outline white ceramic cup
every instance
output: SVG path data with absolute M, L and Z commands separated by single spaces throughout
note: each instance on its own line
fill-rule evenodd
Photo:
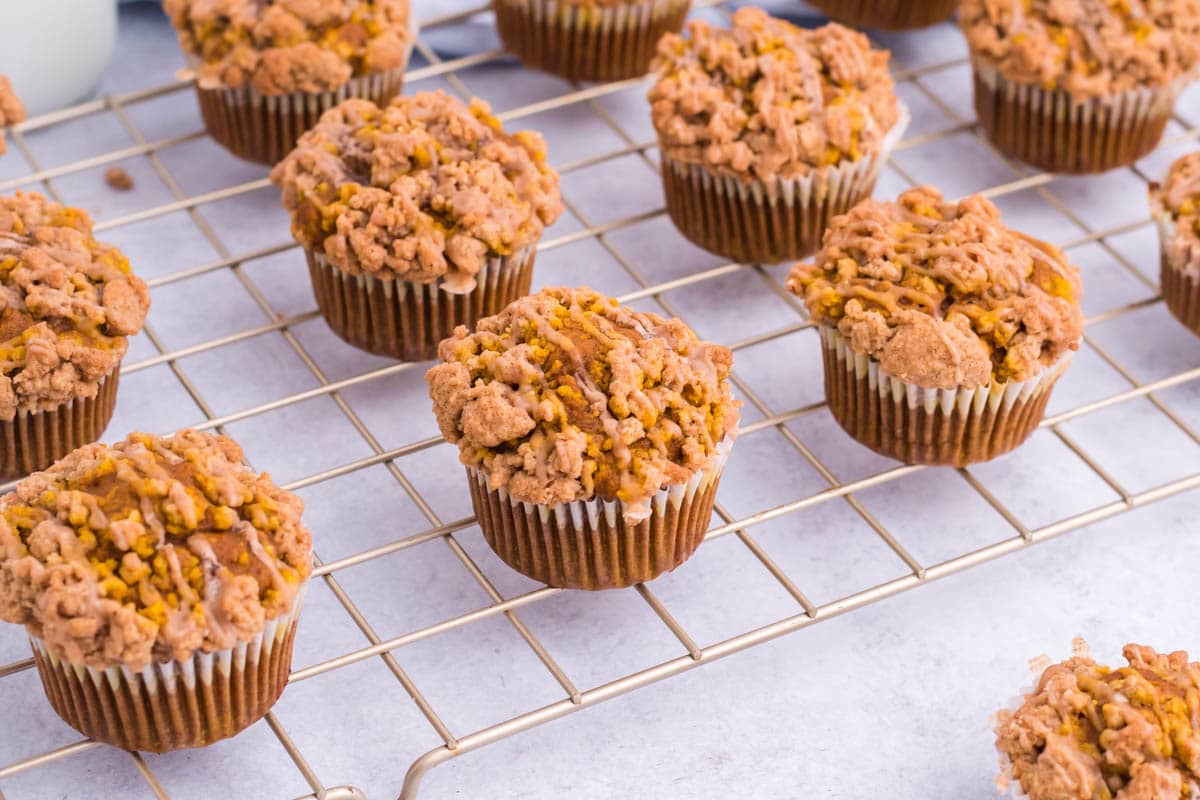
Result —
M 96 86 L 113 53 L 117 27 L 117 0 L 1 0 L 3 22 L 0 26 L 0 74 L 7 75 L 32 116 L 63 107 L 81 100 Z

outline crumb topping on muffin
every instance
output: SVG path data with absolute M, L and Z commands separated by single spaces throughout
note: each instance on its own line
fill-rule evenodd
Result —
M 1078 656 L 1045 669 L 1035 690 L 1026 697 L 1018 710 L 1001 712 L 996 730 L 998 749 L 1010 763 L 1011 776 L 1031 800 L 1177 800 L 1195 795 L 1200 786 L 1200 664 L 1189 663 L 1186 651 L 1160 655 L 1150 647 L 1128 644 L 1122 653 L 1129 665 L 1117 668 L 1098 665 L 1090 657 Z
M 121 665 L 138 671 L 156 660 L 185 660 L 195 653 L 227 649 L 254 638 L 268 621 L 290 611 L 312 568 L 311 536 L 301 523 L 303 501 L 243 465 L 241 448 L 229 438 L 185 429 L 169 439 L 137 432 L 111 447 L 96 443 L 80 448 L 44 472 L 33 473 L 0 501 L 0 619 L 27 626 L 55 656 L 100 669 Z
M 355 77 L 402 68 L 406 64 L 412 44 L 409 0 L 165 0 L 164 6 L 185 51 L 199 61 L 198 80 L 202 88 L 240 88 L 248 85 L 264 95 L 332 91 Z
M 716 28 L 699 19 L 688 24 L 687 35 L 664 35 L 653 68 L 660 78 L 649 94 L 654 124 L 666 153 L 673 159 L 733 175 L 769 180 L 807 175 L 817 168 L 857 161 L 878 153 L 887 134 L 899 120 L 900 112 L 888 66 L 889 52 L 871 49 L 867 36 L 834 23 L 815 30 L 805 30 L 751 6 L 736 11 L 731 29 Z
M 935 187 L 925 187 L 904 192 L 896 202 L 866 201 L 833 221 L 814 263 L 796 265 L 788 279 L 788 289 L 803 297 L 810 316 L 818 323 L 836 327 L 854 351 L 874 358 L 887 375 L 927 388 L 954 389 L 1029 379 L 1079 345 L 1083 324 L 1079 302 L 1082 292 L 1079 272 L 1058 248 L 1004 227 L 997 208 L 979 194 L 948 204 Z
M 1178 159 L 1173 163 L 1163 184 L 1153 184 L 1150 191 L 1152 208 L 1156 217 L 1169 225 L 1169 235 L 1164 236 L 1164 244 L 1170 263 L 1193 274 L 1200 273 L 1200 152 L 1193 152 Z
M 15 92 L 9 79 L 5 75 L 0 75 L 0 127 L 8 126 L 25 120 L 27 116 L 25 106 Z M 6 152 L 7 146 L 4 138 L 0 136 L 0 156 Z
M 443 362 L 426 373 L 440 429 L 448 440 L 459 445 L 462 463 L 483 470 L 495 490 L 504 487 L 518 501 L 550 505 L 577 500 L 620 500 L 629 521 L 648 517 L 652 495 L 667 486 L 683 484 L 711 463 L 722 442 L 735 436 L 738 414 L 728 379 L 733 363 L 729 349 L 700 340 L 683 322 L 629 309 L 590 289 L 553 288 L 516 301 L 498 315 L 481 320 L 473 334 L 461 325 L 438 349 Z
M 1194 71 L 1200 60 L 1200 0 L 962 0 L 958 18 L 975 57 L 1016 83 L 1039 86 L 1048 90 L 1064 90 L 1079 98 L 1106 96 L 1148 86 L 1162 86 Z
M 54 203 L 39 194 L 18 192 L 14 197 L 0 197 L 0 420 L 12 420 L 18 411 L 33 412 L 52 409 L 73 398 L 95 398 L 100 382 L 116 368 L 127 349 L 127 337 L 139 332 L 151 303 L 147 284 L 131 272 L 128 260 L 117 248 L 95 241 L 90 217 L 84 211 Z
M 491 257 L 511 256 L 533 245 L 563 211 L 556 172 L 547 164 L 545 145 L 540 135 L 529 130 L 507 135 L 486 104 L 476 99 L 468 106 L 442 91 L 397 97 L 383 109 L 367 100 L 349 100 L 325 113 L 318 125 L 302 136 L 295 150 L 273 169 L 270 179 L 283 190 L 283 204 L 291 213 L 293 235 L 307 248 L 324 253 L 332 265 L 349 273 L 424 282 L 442 279 L 446 291 L 466 292 L 475 287 L 475 277 Z

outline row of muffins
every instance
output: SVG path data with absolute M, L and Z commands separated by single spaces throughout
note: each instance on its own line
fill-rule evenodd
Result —
M 683 559 L 690 551 L 688 533 L 705 529 L 719 468 L 737 423 L 726 380 L 732 360 L 723 348 L 698 342 L 681 324 L 617 308 L 592 292 L 559 289 L 515 302 L 496 317 L 459 331 L 441 348 L 444 364 L 429 374 L 438 421 L 448 438 L 460 443 L 484 533 L 504 557 L 529 572 L 550 568 L 563 551 L 588 538 L 597 550 L 624 550 L 616 562 L 602 558 L 578 574 L 611 583 L 648 548 L 663 555 L 650 571 Z M 943 391 L 952 378 L 906 371 L 926 367 L 910 356 L 925 347 L 940 353 L 943 364 L 961 382 L 1003 376 L 1005 383 L 1052 369 L 1077 337 L 1078 276 L 1057 251 L 1005 230 L 987 201 L 974 198 L 947 205 L 931 190 L 908 193 L 896 204 L 867 204 L 835 222 L 813 267 L 797 269 L 790 284 L 817 299 L 809 304 L 819 322 L 832 322 L 838 336 L 863 343 L 854 356 L 889 365 L 903 382 L 927 380 Z M 214 607 L 239 620 L 245 607 L 233 601 L 203 606 L 187 599 L 186 583 L 197 598 L 211 591 L 219 598 L 236 582 L 224 572 L 247 575 L 260 565 L 273 564 L 282 576 L 284 565 L 296 572 L 298 579 L 303 572 L 303 553 L 282 566 L 270 559 L 289 541 L 271 538 L 270 504 L 232 494 L 223 500 L 214 472 L 235 471 L 239 456 L 228 444 L 201 439 L 194 457 L 175 452 L 175 447 L 145 437 L 133 437 L 121 449 L 139 454 L 132 459 L 136 472 L 125 472 L 141 513 L 147 495 L 154 519 L 165 520 L 157 546 L 161 550 L 185 536 L 191 553 L 191 534 L 233 530 L 245 540 L 242 552 L 199 557 L 204 594 L 181 567 L 182 583 L 164 554 L 159 593 L 173 613 L 185 608 L 197 618 L 220 621 Z M 110 468 L 116 476 L 124 462 L 124 454 L 80 457 L 51 471 L 50 484 L 31 482 L 11 517 L 5 516 L 19 533 L 4 542 L 14 553 L 25 549 L 17 573 L 37 574 L 37 566 L 27 560 L 71 556 L 51 566 L 69 567 L 24 592 L 23 598 L 35 598 L 27 615 L 47 608 L 71 614 L 58 595 L 42 603 L 46 593 L 38 590 L 77 573 L 79 553 L 63 526 L 86 546 L 93 528 L 110 533 L 97 539 L 94 573 L 82 566 L 86 579 L 102 583 L 116 573 L 128 592 L 132 581 L 142 604 L 141 564 L 129 558 L 128 581 L 119 570 L 145 533 L 112 532 L 115 513 L 131 511 L 129 492 L 121 493 L 122 478 L 103 482 Z M 388 237 L 414 230 L 413 254 L 408 259 L 440 247 L 449 256 L 449 232 L 436 225 L 446 208 L 430 217 L 428 228 L 410 225 L 420 219 L 424 200 L 415 201 L 419 214 L 390 197 L 385 209 L 380 197 L 366 197 L 355 206 L 356 189 L 341 202 L 345 208 L 327 216 L 321 207 L 306 210 L 299 204 L 292 208 L 295 218 L 323 228 L 328 223 L 338 244 L 333 249 L 363 263 L 386 263 Z M 140 707 L 123 696 L 95 696 L 101 712 L 92 707 L 87 684 L 76 685 L 62 664 L 95 649 L 44 646 L 38 664 L 51 676 L 46 688 L 65 718 L 73 712 L 80 727 L 103 719 L 104 732 L 141 730 Z M 403 127 L 409 117 L 425 114 L 448 132 L 469 117 L 501 136 L 486 116 L 462 108 L 446 123 L 438 107 L 445 98 L 420 97 L 413 102 L 425 106 L 395 114 Z M 960 251 L 977 252 L 982 244 L 988 262 L 982 277 L 943 267 L 946 253 L 933 252 L 948 239 Z M 235 640 L 287 641 L 287 625 L 259 630 L 253 602 Z M 1169 183 L 1162 197 L 1183 198 L 1162 206 L 1181 232 L 1195 228 L 1184 190 L 1174 191 Z M 1059 327 L 1033 338 L 1027 330 L 1006 331 L 1004 314 L 1015 313 L 1024 327 L 1028 321 L 1054 317 Z M 106 639 L 113 628 L 99 626 L 112 667 L 142 663 L 128 658 L 123 639 Z M 491 168 L 477 162 L 476 150 L 468 159 L 451 155 L 458 172 L 450 181 Z M 156 639 L 151 652 L 167 664 L 188 649 L 170 649 L 170 638 Z M 442 178 L 414 181 L 410 197 L 434 196 Z M 953 312 L 923 320 L 903 312 L 933 311 L 949 298 Z M 480 263 L 477 247 L 454 245 L 464 264 Z M 271 570 L 254 579 L 264 608 Z M 862 303 L 871 296 L 911 301 L 911 307 L 880 301 L 877 308 Z M 528 170 L 528 164 L 517 154 L 518 174 L 545 179 L 543 170 Z M 105 699 L 126 714 L 116 723 L 102 712 Z M 388 169 L 372 152 L 364 161 L 372 174 Z M 254 663 L 276 676 L 281 666 L 256 655 Z M 209 654 L 224 649 L 206 639 L 194 646 Z M 197 471 L 165 469 L 183 462 L 205 464 Z M 172 716 L 175 706 L 150 706 L 151 714 Z M 528 548 L 531 540 L 549 541 L 544 553 Z M 171 607 L 170 586 L 184 605 Z M 92 511 L 87 497 L 105 497 Z M 466 212 L 449 227 L 460 232 Z M 470 185 L 490 190 L 486 177 Z M 207 507 L 186 490 L 203 493 Z M 365 234 L 359 220 L 378 228 Z M 193 433 L 177 437 L 182 443 L 196 439 Z M 37 523 L 53 522 L 33 536 Z M 164 607 L 147 604 L 155 617 Z M 316 179 L 307 192 L 322 192 Z M 651 519 L 645 534 L 634 529 Z M 880 280 L 894 283 L 881 292 Z M 253 568 L 241 574 L 232 565 Z M 86 624 L 66 626 L 72 633 Z M 882 232 L 882 242 L 867 233 Z M 267 556 L 254 552 L 255 541 Z M 24 625 L 42 625 L 39 617 Z M 273 620 L 285 613 L 277 606 Z

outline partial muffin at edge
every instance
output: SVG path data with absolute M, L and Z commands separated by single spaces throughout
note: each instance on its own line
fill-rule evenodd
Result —
M 1000 712 L 996 729 L 996 743 L 1004 763 L 1003 782 L 1014 782 L 1029 800 L 1091 800 L 1102 797 L 1114 800 L 1173 800 L 1190 795 L 1200 783 L 1200 733 L 1196 721 L 1196 710 L 1200 705 L 1200 664 L 1189 663 L 1187 652 L 1159 653 L 1147 646 L 1127 644 L 1122 652 L 1128 665 L 1114 668 L 1098 664 L 1084 654 L 1046 668 L 1036 686 L 1015 709 Z

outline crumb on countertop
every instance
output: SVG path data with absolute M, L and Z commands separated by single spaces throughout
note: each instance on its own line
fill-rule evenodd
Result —
M 118 166 L 113 166 L 108 169 L 104 175 L 105 182 L 112 188 L 121 191 L 130 191 L 134 186 L 134 182 L 131 176 L 122 168 Z

